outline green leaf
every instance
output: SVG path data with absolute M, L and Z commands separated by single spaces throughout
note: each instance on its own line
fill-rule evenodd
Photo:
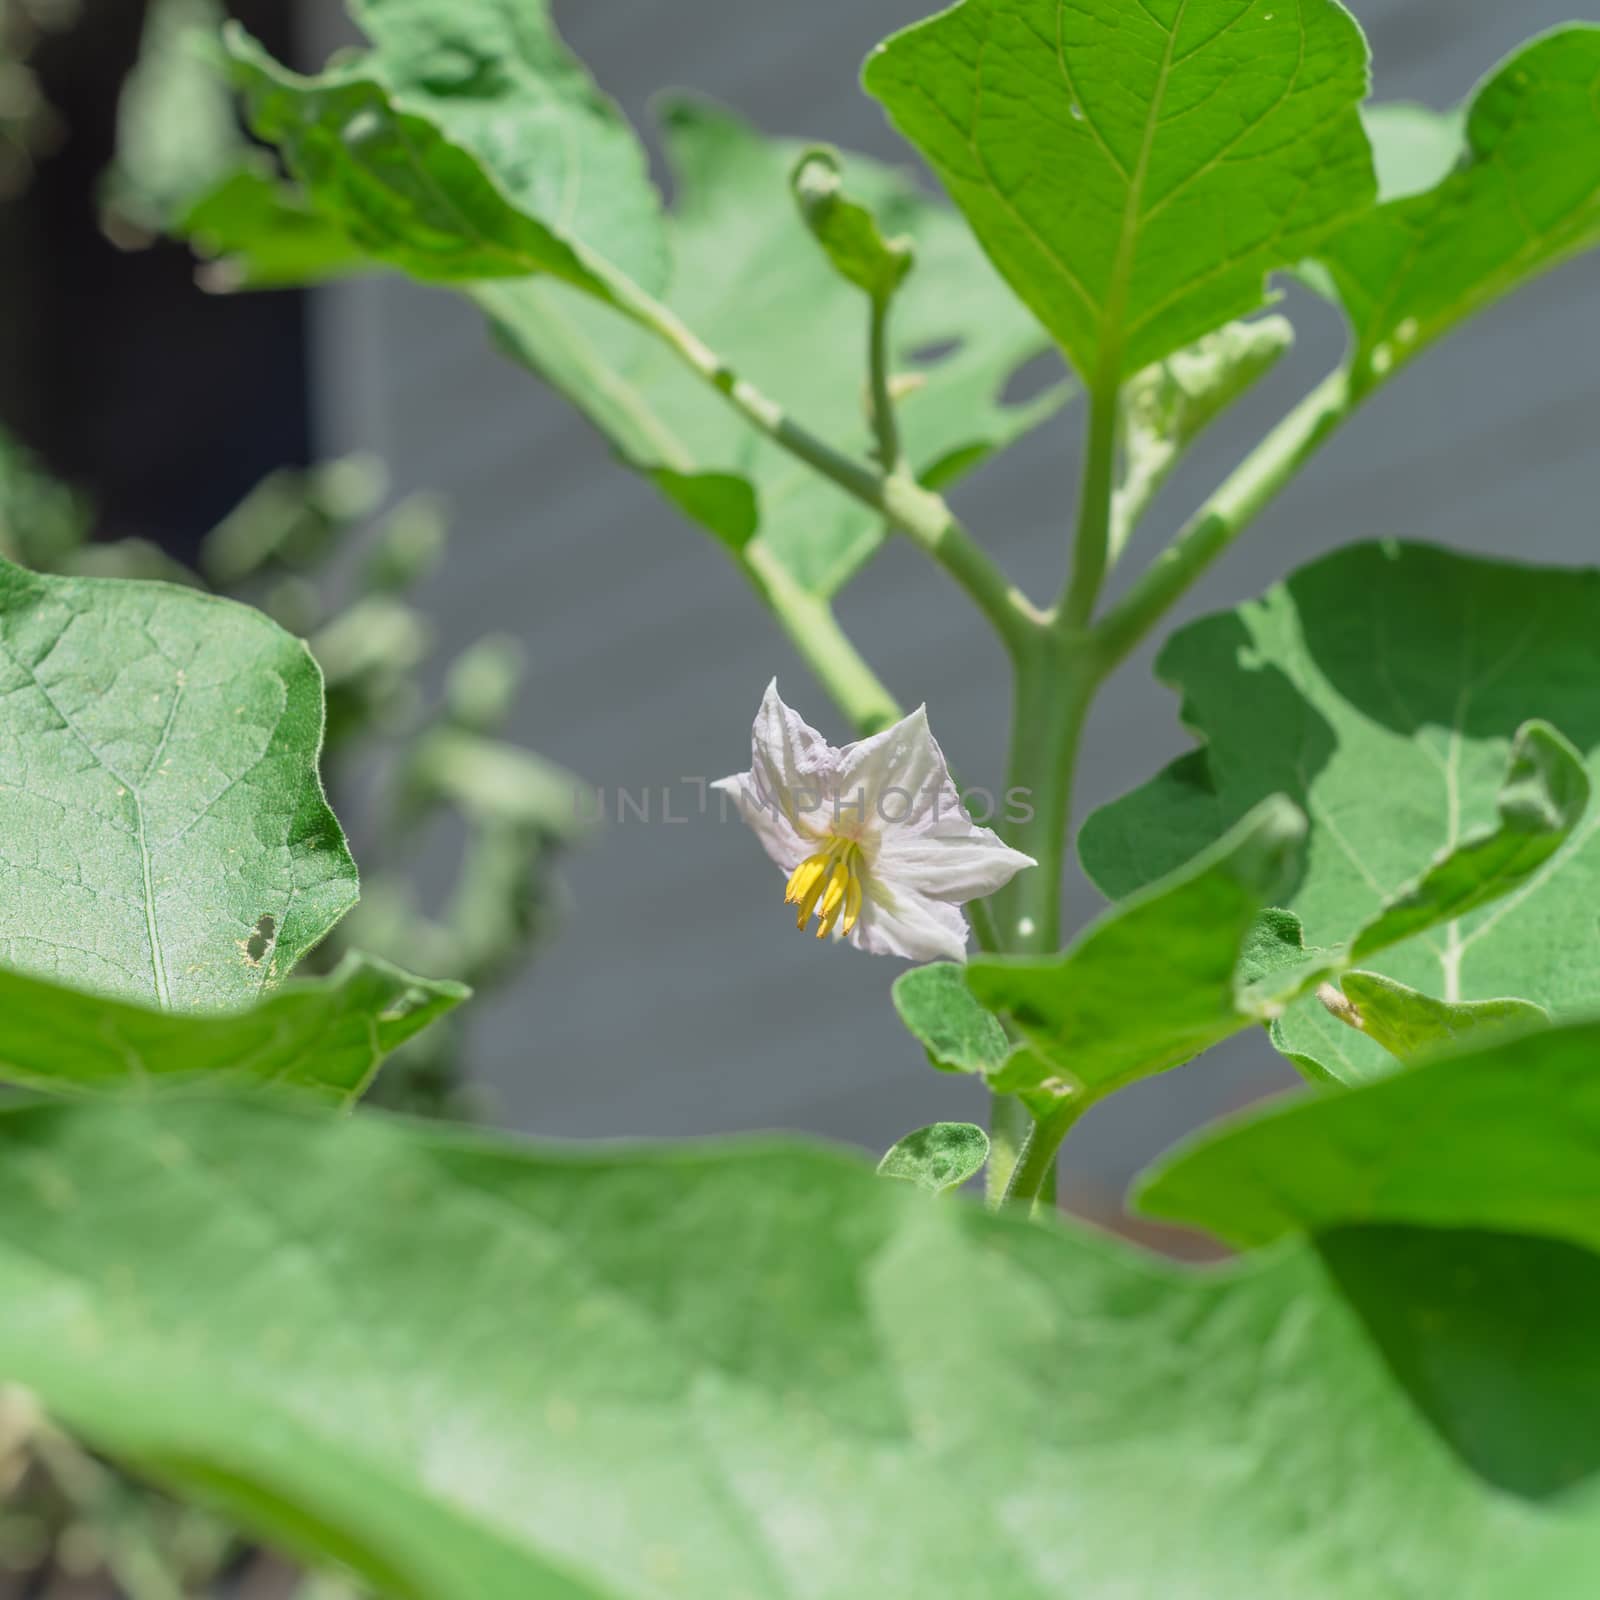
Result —
M 1256 1019 L 1242 1007 L 1238 973 L 1242 950 L 1261 912 L 1290 880 L 1305 836 L 1305 820 L 1292 803 L 1268 798 L 1211 850 L 1106 914 L 1057 958 L 977 957 L 967 966 L 967 982 L 978 1001 L 1009 1014 L 1033 1055 L 1079 1089 L 1099 1096 L 1148 1075 L 1180 1065 Z
M 1465 917 L 1527 883 L 1539 873 L 1576 830 L 1590 803 L 1591 785 L 1581 757 L 1563 737 L 1546 723 L 1531 721 L 1519 729 L 1511 747 L 1508 774 L 1496 798 L 1497 821 L 1449 845 L 1416 883 L 1400 892 L 1353 938 L 1348 957 L 1356 962 L 1442 923 Z
M 321 675 L 305 646 L 249 608 L 167 584 L 38 576 L 0 562 L 0 962 L 24 972 L 173 1010 L 239 1006 L 254 1000 L 288 973 L 356 899 L 356 872 L 316 772 L 323 718 Z M 273 936 L 258 950 L 252 941 L 269 918 Z
M 243 165 L 194 198 L 174 224 L 174 231 L 211 262 L 205 273 L 205 285 L 213 290 L 266 289 L 322 283 L 368 268 L 368 258 L 338 226 L 309 205 L 299 190 L 259 164 Z
M 1466 108 L 1440 113 L 1422 105 L 1408 102 L 1382 102 L 1362 107 L 1362 121 L 1372 147 L 1380 204 L 1432 190 L 1448 176 L 1464 155 L 1466 144 Z
M 361 13 L 388 48 L 306 78 L 284 69 L 235 25 L 228 32 L 236 80 L 245 94 L 255 133 L 277 148 L 318 209 L 372 258 L 429 281 L 460 282 L 549 274 L 607 300 L 617 273 L 643 272 L 646 286 L 664 270 L 657 201 L 643 173 L 643 158 L 630 131 L 562 50 L 540 9 L 521 27 L 501 0 L 370 0 Z M 503 61 L 484 51 L 508 50 Z
M 1255 1246 L 1298 1232 L 1377 1222 L 1444 1228 L 1480 1228 L 1549 1237 L 1600 1250 L 1600 1219 L 1592 1200 L 1600 1188 L 1600 1094 L 1596 1093 L 1600 1024 L 1585 1022 L 1496 1041 L 1473 1051 L 1437 1057 L 1339 1095 L 1310 1095 L 1201 1136 L 1178 1155 L 1159 1164 L 1140 1186 L 1137 1203 L 1145 1213 L 1209 1228 L 1232 1243 Z
M 956 963 L 934 963 L 907 971 L 897 978 L 892 989 L 893 1003 L 901 1021 L 923 1046 L 932 1065 L 941 1071 L 986 1074 L 996 1071 L 1009 1053 L 1010 1043 L 1000 1022 L 975 999 L 965 980 L 965 969 Z
M 1550 267 L 1600 242 L 1600 107 L 1593 90 L 1600 67 L 1600 26 L 1575 24 L 1550 33 L 1518 51 L 1479 87 L 1465 115 L 1465 156 L 1432 188 L 1387 202 L 1341 231 L 1315 252 L 1329 271 L 1357 335 L 1357 383 L 1388 374 L 1459 322 Z M 1387 187 L 1407 189 L 1415 173 L 1397 172 L 1391 156 Z M 1427 160 L 1438 164 L 1449 133 L 1439 129 Z
M 1393 1056 L 1408 1063 L 1443 1051 L 1480 1045 L 1496 1034 L 1528 1031 L 1549 1024 L 1550 1016 L 1542 1007 L 1512 997 L 1450 1005 L 1373 972 L 1352 971 L 1340 980 L 1343 1005 L 1332 1014 L 1372 1038 Z
M 1600 706 L 1589 686 L 1600 679 L 1600 574 L 1479 560 L 1423 546 L 1372 543 L 1343 550 L 1300 571 L 1258 601 L 1176 633 L 1158 660 L 1157 672 L 1183 694 L 1183 722 L 1206 743 L 1143 787 L 1090 817 L 1079 842 L 1085 866 L 1100 888 L 1115 899 L 1155 879 L 1216 838 L 1267 794 L 1285 793 L 1306 811 L 1312 825 L 1304 872 L 1283 906 L 1299 918 L 1311 945 L 1339 946 L 1373 923 L 1356 947 L 1363 966 L 1449 1003 L 1516 995 L 1562 1016 L 1600 1002 L 1600 971 L 1590 957 L 1593 903 L 1600 894 L 1600 819 L 1593 810 L 1573 828 L 1580 792 L 1563 747 L 1545 732 L 1527 734 L 1516 757 L 1531 760 L 1532 809 L 1505 777 L 1518 728 L 1533 718 L 1558 726 L 1583 757 L 1590 783 L 1600 769 Z M 1314 1059 L 1343 1082 L 1392 1069 L 1388 1054 L 1307 1000 L 1279 1021 L 1274 1036 L 1287 1054 Z M 1437 918 L 1459 891 L 1463 910 L 1433 933 L 1411 939 L 1374 962 L 1367 955 L 1381 938 L 1400 937 L 1414 912 Z M 1499 903 L 1473 910 L 1472 873 L 1481 870 Z M 1418 882 L 1417 869 L 1434 857 L 1446 858 Z M 1401 896 L 1406 910 L 1384 910 Z
M 1261 307 L 1267 273 L 1305 257 L 1333 227 L 1370 207 L 1376 183 L 1357 108 L 1367 91 L 1367 51 L 1356 22 L 1334 0 L 1153 0 L 1142 5 L 1113 0 L 968 0 L 889 39 L 866 63 L 865 82 L 899 129 L 928 158 L 1004 276 L 1060 343 L 1087 384 L 1107 391 L 1124 376 Z
M 914 265 L 914 252 L 909 240 L 902 237 L 886 240 L 871 210 L 850 198 L 845 192 L 837 153 L 824 147 L 814 147 L 802 153 L 793 170 L 791 183 L 803 220 L 839 274 L 879 303 L 890 300 Z
M 69 1095 L 128 1090 L 195 1079 L 298 1087 L 350 1100 L 360 1096 L 385 1056 L 469 996 L 460 984 L 421 979 L 373 957 L 353 953 L 328 978 L 290 981 L 244 1012 L 204 1015 L 161 1012 L 62 987 L 46 980 L 0 970 L 0 1079 L 27 1089 Z
M 155 0 L 148 9 L 138 63 L 127 79 L 119 101 L 116 157 L 104 180 L 103 200 L 119 222 L 153 234 L 165 231 L 196 195 L 212 186 L 236 163 L 245 144 L 224 72 L 217 58 L 216 35 L 225 17 L 218 0 Z
M 418 1600 L 662 1600 L 662 1596 L 1001 1597 L 1226 1595 L 1241 1600 L 1427 1600 L 1472 1592 L 1568 1525 L 1546 1501 L 1595 1472 L 1592 1335 L 1600 1294 L 1594 1257 L 1551 1241 L 1404 1230 L 1361 1231 L 1204 1275 L 1088 1235 L 992 1217 L 959 1200 L 937 1205 L 844 1156 L 790 1144 L 643 1151 L 539 1149 L 368 1118 L 306 1118 L 276 1107 L 166 1103 L 158 1107 L 26 1108 L 0 1117 L 0 1371 L 94 1444 L 186 1491 L 212 1497 L 283 1542 L 352 1564 L 381 1591 Z
M 941 1122 L 917 1130 L 901 1138 L 884 1156 L 877 1167 L 879 1176 L 910 1182 L 935 1195 L 957 1189 L 982 1170 L 989 1156 L 989 1138 L 982 1128 L 966 1123 Z
M 676 504 L 736 551 L 756 540 L 806 589 L 825 595 L 837 590 L 883 542 L 883 520 L 752 431 L 669 351 L 618 315 L 553 283 L 484 286 L 475 293 L 510 353 L 534 369 L 589 417 L 630 465 L 651 475 Z M 670 308 L 742 376 L 780 399 L 797 420 L 864 459 L 873 444 L 866 406 L 867 307 L 806 235 L 789 190 L 789 175 L 806 146 L 765 139 L 727 112 L 700 102 L 672 101 L 663 110 L 667 151 L 677 178 Z M 1052 414 L 1067 397 L 1062 384 L 1023 404 L 1000 399 L 1008 378 L 1046 346 L 1036 327 L 993 274 L 958 218 L 926 197 L 902 174 L 854 155 L 847 158 L 852 190 L 888 233 L 911 240 L 918 264 L 896 299 L 890 359 L 902 390 L 899 418 L 909 460 L 924 484 L 942 487 Z

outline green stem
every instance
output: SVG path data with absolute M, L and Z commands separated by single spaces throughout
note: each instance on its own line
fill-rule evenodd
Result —
M 1016 953 L 1050 953 L 1061 943 L 1061 890 L 1075 768 L 1084 725 L 1098 678 L 1081 638 L 1051 633 L 1038 634 L 1016 661 L 1005 807 L 1022 815 L 1003 827 L 1008 843 L 1036 859 L 1038 865 L 1022 872 L 993 900 L 1001 949 Z
M 1107 570 L 1114 494 L 1120 389 L 1114 378 L 1097 384 L 1090 395 L 1084 468 L 1081 480 L 1078 518 L 1072 568 L 1059 608 L 1059 623 L 1065 629 L 1082 629 L 1091 619 Z
M 1032 1215 L 1038 1203 L 1048 1197 L 1053 1203 L 1055 1174 L 1060 1146 L 1069 1131 L 1094 1102 L 1092 1095 L 1082 1094 L 1066 1102 L 1048 1116 L 1036 1122 L 1024 1146 L 1004 1196 L 1003 1207 L 1008 1210 L 1024 1210 Z
M 1012 1095 L 993 1094 L 990 1107 L 990 1155 L 985 1176 L 986 1201 L 991 1209 L 997 1209 L 1004 1201 L 1019 1157 L 1028 1140 L 1032 1125 L 1031 1115 L 1021 1101 Z
M 858 733 L 864 736 L 888 727 L 902 715 L 899 705 L 844 632 L 827 601 L 799 583 L 758 538 L 746 544 L 739 557 L 742 568 L 794 646 Z
M 789 417 L 777 403 L 741 378 L 669 310 L 626 279 L 610 281 L 614 301 L 623 312 L 664 342 L 694 373 L 718 392 L 754 427 L 862 503 L 874 509 L 933 558 L 970 595 L 1014 654 L 1040 625 L 1040 616 L 957 520 L 941 496 L 927 490 L 903 473 L 881 473 L 831 446 Z
M 1178 599 L 1223 552 L 1351 412 L 1359 398 L 1353 394 L 1348 370 L 1342 367 L 1323 380 L 1258 445 L 1184 527 L 1172 544 L 1157 558 L 1119 602 L 1107 611 L 1094 631 L 1096 653 L 1102 671 L 1108 671 L 1128 655 Z
M 892 294 L 872 296 L 869 345 L 872 423 L 876 440 L 878 461 L 886 474 L 896 474 L 902 471 L 903 461 L 895 404 L 891 389 L 890 355 L 888 335 Z

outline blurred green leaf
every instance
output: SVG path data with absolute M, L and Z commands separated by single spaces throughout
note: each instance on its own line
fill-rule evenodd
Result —
M 236 1013 L 199 1015 L 156 1011 L 67 988 L 45 980 L 0 970 L 0 1079 L 32 1090 L 68 1095 L 122 1091 L 202 1079 L 213 1084 L 290 1086 L 324 1093 L 346 1101 L 361 1095 L 384 1057 L 465 999 L 470 992 L 459 984 L 418 978 L 374 957 L 351 954 L 329 978 L 289 981 L 250 1009 Z
M 152 0 L 147 12 L 138 64 L 125 82 L 119 105 L 115 160 L 104 178 L 102 199 L 117 234 L 129 228 L 154 236 L 167 230 L 187 210 L 193 198 L 219 182 L 239 162 L 247 148 L 216 42 L 226 14 L 218 0 Z
M 1109 1592 L 1156 1600 L 1184 1591 L 1247 1600 L 1427 1600 L 1470 1592 L 1562 1526 L 1542 1500 L 1596 1470 L 1591 1342 L 1600 1268 L 1588 1254 L 1539 1239 L 1377 1229 L 1201 1276 L 1093 1236 L 993 1218 L 960 1200 L 933 1206 L 848 1157 L 780 1142 L 716 1149 L 546 1151 L 364 1117 L 315 1119 L 270 1106 L 165 1103 L 160 1108 L 31 1108 L 0 1116 L 0 1296 L 0 1369 L 92 1442 L 184 1490 L 220 1501 L 276 1538 L 356 1567 L 381 1591 L 431 1600 L 618 1600 L 802 1593 L 824 1600 L 927 1594 L 1034 1600 Z M 1479 1374 L 1503 1373 L 1490 1408 Z M 1404 1346 L 1378 1339 L 1398 1319 Z
M 989 1138 L 982 1128 L 966 1123 L 941 1122 L 916 1130 L 897 1141 L 884 1156 L 877 1167 L 879 1176 L 912 1183 L 927 1192 L 941 1194 L 959 1188 L 983 1169 L 989 1154 Z
M 793 169 L 791 183 L 804 223 L 840 275 L 876 301 L 888 302 L 914 266 L 914 250 L 905 238 L 885 239 L 872 210 L 852 199 L 844 188 L 838 154 L 825 147 L 813 147 L 802 152 Z
M 636 469 L 649 473 L 676 504 L 735 550 L 757 537 L 802 585 L 824 595 L 837 590 L 882 543 L 882 519 L 748 429 L 726 404 L 641 330 L 555 283 L 483 286 L 475 293 L 509 349 L 579 407 Z M 675 100 L 663 108 L 667 150 L 678 180 L 672 239 L 676 270 L 668 303 L 736 372 L 780 398 L 791 415 L 830 440 L 865 457 L 872 444 L 866 404 L 867 307 L 806 236 L 789 191 L 789 175 L 804 146 L 763 138 L 729 113 L 704 103 Z M 897 298 L 891 357 L 901 395 L 898 415 L 910 463 L 925 484 L 946 484 L 1053 413 L 1066 397 L 1061 383 L 1015 405 L 1001 398 L 1007 379 L 1046 346 L 1032 322 L 996 279 L 957 217 L 932 202 L 901 174 L 853 155 L 847 159 L 852 191 L 890 233 L 910 239 L 919 263 Z
M 1465 115 L 1465 155 L 1424 192 L 1405 194 L 1417 177 L 1390 154 L 1386 188 L 1401 194 L 1341 231 L 1315 252 L 1328 268 L 1357 334 L 1357 382 L 1381 378 L 1461 321 L 1541 272 L 1600 242 L 1600 106 L 1593 89 L 1600 67 L 1600 26 L 1573 24 L 1519 49 L 1478 88 Z M 1439 168 L 1449 130 L 1436 128 L 1420 156 L 1414 145 L 1405 160 Z
M 1261 1245 L 1291 1233 L 1376 1222 L 1443 1228 L 1471 1227 L 1554 1238 L 1600 1250 L 1600 1219 L 1592 1200 L 1600 1185 L 1600 1024 L 1585 1022 L 1539 1031 L 1426 1061 L 1345 1093 L 1311 1095 L 1252 1114 L 1232 1126 L 1201 1134 L 1179 1153 L 1160 1162 L 1141 1184 L 1137 1202 L 1145 1213 L 1205 1227 L 1237 1245 Z
M 39 576 L 0 562 L 0 960 L 14 969 L 174 1010 L 237 1006 L 256 999 L 316 944 L 356 898 L 356 873 L 316 771 L 323 719 L 321 675 L 304 646 L 246 607 L 165 584 Z M 269 917 L 274 929 L 270 947 L 252 955 L 251 934 Z
M 964 967 L 953 963 L 932 963 L 901 974 L 892 987 L 893 1002 L 902 1023 L 923 1046 L 932 1065 L 942 1071 L 987 1074 L 999 1070 L 1011 1046 L 997 1018 L 977 1001 L 965 980 Z
M 368 258 L 339 227 L 309 204 L 300 191 L 262 163 L 252 161 L 237 167 L 206 189 L 191 194 L 185 208 L 172 220 L 171 228 L 211 262 L 202 279 L 214 291 L 292 287 L 323 282 L 369 268 Z
M 1007 280 L 1064 348 L 1084 381 L 1108 393 L 1118 380 L 1262 305 L 1266 274 L 1301 259 L 1340 222 L 1370 207 L 1375 190 L 1370 151 L 1356 110 L 1368 87 L 1366 46 L 1355 20 L 1333 0 L 1276 0 L 1273 5 L 1128 4 L 1125 0 L 967 0 L 886 40 L 866 62 L 865 82 L 901 132 L 928 158 Z
M 1466 108 L 1441 113 L 1411 102 L 1379 102 L 1362 107 L 1362 121 L 1372 147 L 1381 204 L 1431 190 L 1444 180 L 1461 159 L 1466 149 Z
M 1519 999 L 1505 998 L 1453 1004 L 1437 1000 L 1373 972 L 1353 971 L 1343 976 L 1339 986 L 1346 1013 L 1338 1017 L 1368 1035 L 1399 1060 L 1411 1062 L 1451 1049 L 1480 1046 L 1492 1036 L 1549 1025 L 1550 1015 L 1541 1007 Z
M 1515 737 L 1529 719 L 1546 719 L 1574 743 L 1592 780 L 1600 767 L 1600 704 L 1588 687 L 1600 678 L 1600 572 L 1520 567 L 1412 544 L 1350 547 L 1303 569 L 1258 601 L 1191 625 L 1174 636 L 1157 661 L 1158 674 L 1183 694 L 1182 721 L 1206 742 L 1139 790 L 1090 816 L 1079 841 L 1084 864 L 1103 892 L 1118 898 L 1172 870 L 1269 794 L 1286 793 L 1308 812 L 1312 833 L 1302 876 L 1282 905 L 1298 917 L 1310 945 L 1338 945 L 1370 923 L 1355 957 L 1388 978 L 1451 1003 L 1516 996 L 1566 1015 L 1600 1001 L 1600 972 L 1591 958 L 1594 901 L 1600 894 L 1600 819 L 1593 809 L 1578 823 L 1582 789 L 1568 756 L 1542 732 Z M 1273 1029 L 1279 1047 L 1348 1083 L 1393 1068 L 1388 1054 L 1306 999 Z M 1438 932 L 1400 944 L 1376 963 L 1367 957 L 1377 941 L 1415 931 L 1415 914 L 1434 920 L 1450 912 Z M 1519 752 L 1540 755 L 1529 792 L 1505 776 Z M 1504 896 L 1493 907 L 1474 908 L 1478 870 L 1482 889 Z M 1419 863 L 1441 860 L 1418 881 Z
M 53 570 L 73 557 L 89 536 L 93 514 L 84 498 L 50 474 L 36 456 L 7 431 L 0 427 L 0 558 L 43 570 Z

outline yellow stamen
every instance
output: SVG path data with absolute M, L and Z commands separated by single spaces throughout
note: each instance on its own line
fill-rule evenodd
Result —
M 854 840 L 834 837 L 820 850 L 801 863 L 792 873 L 786 886 L 785 903 L 798 906 L 797 927 L 803 929 L 814 913 L 818 918 L 817 938 L 828 937 L 838 925 L 844 933 L 849 933 L 859 918 L 863 899 L 861 875 L 863 865 L 860 847 Z

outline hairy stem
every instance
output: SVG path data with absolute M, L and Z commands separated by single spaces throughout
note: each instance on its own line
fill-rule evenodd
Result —
M 1046 1199 L 1053 1202 L 1057 1158 L 1061 1144 L 1069 1131 L 1094 1102 L 1091 1095 L 1081 1094 L 1064 1103 L 1050 1115 L 1036 1122 L 1024 1146 L 1004 1196 L 1004 1209 L 1033 1212 L 1037 1204 Z
M 836 449 L 790 418 L 779 404 L 739 377 L 667 308 L 621 277 L 609 284 L 618 307 L 663 342 L 701 379 L 717 390 L 748 423 L 862 503 L 872 508 L 929 554 L 973 599 L 1013 654 L 1040 625 L 1039 615 L 957 520 L 941 496 L 925 489 L 907 475 L 881 472 Z
M 1080 486 L 1079 508 L 1072 567 L 1059 608 L 1059 624 L 1066 629 L 1081 629 L 1090 621 L 1107 571 L 1115 481 L 1120 388 L 1115 381 L 1102 381 L 1090 393 L 1084 468 Z
M 1229 546 L 1355 407 L 1348 371 L 1342 367 L 1323 380 L 1254 449 L 1183 528 L 1172 544 L 1155 560 L 1120 601 L 1106 612 L 1093 634 L 1102 670 L 1109 670 L 1129 654 L 1182 595 Z
M 1021 1101 L 1012 1095 L 993 1094 L 990 1106 L 990 1154 L 985 1176 L 986 1203 L 994 1210 L 1003 1203 L 1019 1158 L 1028 1140 L 1032 1126 L 1031 1115 Z

